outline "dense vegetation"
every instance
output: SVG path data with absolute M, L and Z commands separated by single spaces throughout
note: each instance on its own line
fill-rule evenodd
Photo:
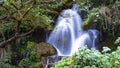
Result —
M 53 29 L 54 24 L 55 24 L 53 20 L 54 16 L 58 16 L 60 11 L 64 8 L 68 7 L 67 6 L 61 7 L 68 1 L 62 1 L 56 0 L 58 1 L 50 0 L 0 0 L 0 49 L 0 64 L 1 62 L 0 68 L 14 68 L 11 66 L 17 66 L 31 68 L 39 66 L 40 67 L 39 65 L 41 65 L 40 59 L 38 57 L 36 53 L 36 49 L 33 49 L 33 47 L 36 43 L 36 45 L 41 42 L 45 41 L 46 36 L 45 38 L 47 32 L 49 32 L 49 30 Z M 26 58 L 26 53 L 29 53 L 28 58 Z M 6 56 L 7 58 L 4 57 Z
M 95 67 L 104 68 L 109 68 L 113 67 L 119 68 L 120 60 L 119 55 L 120 51 L 119 47 L 117 50 L 117 48 L 120 44 L 120 0 L 70 0 L 0 0 L 0 68 L 12 68 L 16 67 L 27 68 L 37 68 L 41 67 L 41 68 L 45 66 L 41 57 L 42 56 L 38 56 L 38 52 L 40 52 L 36 49 L 40 42 L 45 42 L 46 36 L 54 27 L 57 16 L 59 16 L 61 11 L 63 10 L 71 7 L 73 3 L 77 3 L 80 4 L 80 9 L 81 7 L 80 13 L 83 19 L 83 26 L 84 30 L 89 29 L 87 28 L 95 29 L 90 26 L 95 26 L 96 29 L 100 31 L 100 45 L 99 49 L 102 51 L 102 47 L 105 46 L 109 47 L 111 50 L 110 52 L 106 52 L 106 51 L 101 52 L 93 50 L 90 50 L 86 48 L 80 48 L 78 52 L 71 57 L 67 57 L 62 59 L 59 63 L 55 65 L 55 68 L 64 68 L 62 67 L 69 68 L 78 68 L 82 67 L 89 68 L 97 68 Z
M 120 54 L 119 56 L 120 52 L 120 48 L 119 48 L 115 51 L 111 53 L 106 53 L 110 51 L 110 49 L 106 47 L 103 47 L 103 49 L 102 53 L 96 50 L 92 50 L 91 48 L 91 50 L 86 48 L 87 47 L 82 47 L 84 48 L 80 48 L 78 52 L 76 53 L 71 57 L 64 57 L 61 61 L 57 62 L 59 63 L 55 65 L 55 68 L 119 68 L 120 66 Z
M 55 68 L 120 68 L 120 60 L 119 56 L 120 52 L 120 48 L 116 46 L 119 46 L 120 42 L 120 37 L 119 39 L 120 33 L 120 16 L 119 17 L 120 11 L 120 1 L 118 0 L 87 0 L 88 1 L 81 0 L 77 0 L 82 6 L 82 11 L 86 11 L 88 13 L 87 15 L 83 20 L 83 27 L 85 30 L 89 28 L 93 29 L 95 29 L 90 26 L 96 26 L 95 28 L 99 30 L 102 34 L 102 36 L 100 36 L 100 43 L 101 47 L 100 51 L 95 50 L 91 49 L 87 49 L 86 47 L 80 48 L 78 52 L 77 52 L 71 57 L 65 57 L 55 65 Z M 104 46 L 108 46 L 106 47 L 102 47 Z M 109 48 L 111 49 L 107 48 L 107 47 L 111 47 Z M 116 51 L 113 51 L 114 50 Z

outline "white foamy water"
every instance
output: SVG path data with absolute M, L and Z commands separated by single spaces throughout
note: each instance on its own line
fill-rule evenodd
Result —
M 96 40 L 99 32 L 97 30 L 93 30 L 91 29 L 85 32 L 82 31 L 82 20 L 79 14 L 77 13 L 78 9 L 78 5 L 76 3 L 75 5 L 74 3 L 73 8 L 65 10 L 64 9 L 61 13 L 61 16 L 59 16 L 57 22 L 55 23 L 57 23 L 54 29 L 51 33 L 48 39 L 47 38 L 47 43 L 49 43 L 53 45 L 56 49 L 58 54 L 58 56 L 70 56 L 77 51 L 79 47 L 87 45 L 89 48 L 93 48 L 96 49 Z

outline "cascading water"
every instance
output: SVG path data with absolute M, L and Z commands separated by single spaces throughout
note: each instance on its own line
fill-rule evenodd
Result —
M 96 50 L 96 44 L 94 43 L 96 43 L 95 39 L 96 41 L 99 32 L 97 30 L 93 30 L 91 29 L 85 32 L 86 31 L 82 31 L 82 21 L 80 16 L 77 12 L 78 10 L 78 6 L 79 5 L 75 4 L 74 3 L 73 8 L 65 10 L 64 9 L 61 13 L 61 16 L 59 16 L 57 22 L 56 26 L 52 32 L 47 40 L 47 43 L 49 43 L 53 45 L 56 49 L 58 54 L 58 56 L 70 56 L 77 51 L 79 47 L 87 45 L 90 48 L 95 48 Z

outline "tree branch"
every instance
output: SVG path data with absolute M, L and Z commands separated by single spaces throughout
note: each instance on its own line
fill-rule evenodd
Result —
M 22 13 L 24 14 L 20 16 L 20 19 L 15 18 L 13 15 L 14 13 L 18 12 L 19 14 L 19 10 L 17 6 L 12 3 L 9 3 L 17 10 L 15 12 L 11 13 L 9 13 L 6 17 L 0 18 L 0 20 L 7 19 L 12 19 L 16 21 L 17 21 L 16 31 L 14 36 L 6 40 L 4 37 L 4 41 L 0 42 L 0 48 L 3 47 L 7 46 L 5 45 L 14 40 L 17 40 L 19 38 L 29 34 L 33 32 L 35 28 L 34 28 L 27 32 L 26 33 L 20 34 L 19 33 L 20 26 L 22 22 L 22 20 L 28 13 L 32 8 L 34 5 L 36 1 L 34 0 L 31 5 L 25 12 L 26 13 Z
M 6 19 L 8 17 L 6 16 L 4 17 L 0 17 L 0 21 Z
M 6 16 L 4 17 L 0 17 L 0 21 L 3 20 L 8 20 L 11 19 L 16 20 L 18 19 L 12 16 L 12 15 L 16 13 L 18 11 L 13 11 L 15 12 L 10 13 Z
M 0 6 L 4 8 L 9 12 L 7 7 L 3 5 L 5 4 L 1 3 L 0 2 Z
M 39 4 L 44 4 L 49 3 L 53 3 L 57 1 L 61 1 L 59 0 L 50 0 L 46 1 L 42 0 L 42 1 L 36 3 Z
M 22 17 L 23 19 L 32 8 L 34 4 L 34 1 L 32 4 L 26 11 L 23 15 Z
M 12 37 L 7 40 L 0 43 L 0 48 L 4 48 L 7 43 L 13 40 L 15 40 L 16 36 L 14 36 Z
M 27 35 L 33 32 L 34 32 L 35 28 L 34 28 L 29 31 L 18 36 L 21 37 L 26 36 Z
M 18 9 L 18 7 L 14 4 L 10 2 L 10 6 L 11 4 L 17 11 Z
M 0 48 L 4 48 L 6 45 L 7 44 L 12 41 L 16 39 L 27 35 L 33 32 L 34 32 L 35 28 L 34 28 L 29 31 L 20 35 L 16 35 L 16 34 L 12 37 L 10 38 L 5 41 L 0 42 Z

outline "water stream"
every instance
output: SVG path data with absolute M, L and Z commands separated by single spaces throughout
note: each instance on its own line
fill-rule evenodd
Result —
M 98 31 L 94 29 L 90 29 L 86 31 L 83 31 L 82 28 L 82 21 L 81 17 L 78 13 L 77 11 L 79 10 L 77 3 L 76 5 L 75 3 L 71 9 L 64 10 L 62 11 L 60 16 L 58 17 L 55 28 L 54 29 L 51 33 L 48 39 L 47 38 L 47 43 L 49 43 L 53 45 L 56 49 L 57 51 L 57 55 L 60 56 L 70 56 L 74 53 L 77 52 L 78 48 L 86 45 L 89 47 L 87 48 L 92 48 L 97 49 L 97 46 L 96 41 L 98 37 L 99 32 Z

